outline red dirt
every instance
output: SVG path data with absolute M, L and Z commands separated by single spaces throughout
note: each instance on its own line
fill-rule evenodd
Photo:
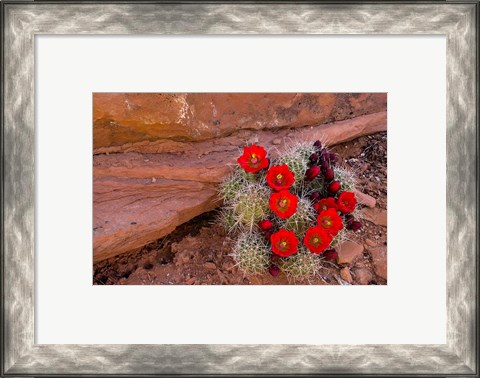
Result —
M 157 284 L 281 284 L 316 284 L 325 285 L 346 284 L 345 279 L 351 279 L 353 284 L 386 284 L 386 259 L 382 259 L 380 250 L 387 246 L 387 227 L 379 225 L 367 220 L 363 220 L 364 227 L 355 234 L 350 233 L 350 239 L 364 245 L 363 258 L 357 259 L 351 266 L 326 263 L 314 279 L 291 281 L 281 272 L 276 278 L 267 273 L 253 276 L 246 276 L 239 270 L 231 256 L 232 239 L 227 235 L 219 224 L 215 223 L 216 210 L 201 215 L 182 225 L 169 235 L 141 248 L 100 262 L 94 265 L 93 283 L 101 285 L 129 284 L 134 285 Z M 332 150 L 340 155 L 344 164 L 355 170 L 358 176 L 358 186 L 361 191 L 377 199 L 376 209 L 368 210 L 369 217 L 381 225 L 383 212 L 387 210 L 387 132 L 382 132 L 335 146 Z

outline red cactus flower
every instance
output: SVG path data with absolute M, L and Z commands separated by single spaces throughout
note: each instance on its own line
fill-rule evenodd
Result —
M 308 168 L 305 174 L 305 178 L 309 181 L 311 181 L 315 179 L 320 172 L 321 171 L 319 167 L 315 165 L 311 166 L 313 167 Z
M 329 209 L 322 211 L 319 215 L 317 219 L 319 226 L 323 228 L 332 236 L 337 235 L 339 231 L 343 228 L 342 218 L 338 215 L 336 210 L 330 207 Z
M 277 191 L 285 190 L 289 189 L 294 182 L 295 182 L 295 178 L 293 173 L 291 172 L 286 164 L 278 166 L 273 166 L 267 171 L 266 178 L 268 185 L 273 189 Z
M 292 194 L 287 190 L 281 190 L 283 191 L 271 193 L 269 203 L 270 208 L 279 218 L 283 219 L 287 219 L 295 213 L 297 209 L 298 199 L 296 195 Z
M 334 198 L 333 197 L 329 197 L 327 198 L 321 199 L 319 202 L 314 205 L 315 210 L 319 213 L 330 208 L 337 209 L 337 204 Z
M 341 212 L 345 214 L 346 213 L 352 213 L 355 209 L 356 204 L 357 202 L 354 193 L 352 192 L 343 191 L 338 197 L 337 201 L 338 209 Z
M 266 219 L 264 220 L 263 220 L 258 224 L 260 228 L 262 231 L 266 231 L 270 230 L 273 226 L 272 222 L 270 220 Z
M 241 167 L 247 172 L 255 173 L 263 169 L 268 167 L 269 161 L 266 157 L 266 151 L 262 146 L 253 145 L 249 147 L 244 147 L 244 153 L 237 160 Z
M 315 227 L 310 227 L 307 231 L 305 236 L 304 241 L 305 246 L 309 249 L 309 251 L 315 254 L 319 254 L 323 253 L 330 244 L 332 240 L 332 236 L 323 228 L 320 226 L 313 226 Z
M 298 240 L 295 235 L 294 231 L 288 231 L 284 229 L 280 229 L 278 232 L 274 233 L 271 237 L 272 251 L 276 254 L 282 257 L 287 257 L 296 253 L 298 249 Z
M 325 251 L 324 254 L 323 254 L 326 261 L 330 261 L 332 262 L 337 260 L 338 256 L 338 254 L 335 249 L 329 249 Z
M 329 193 L 333 194 L 337 193 L 340 189 L 341 187 L 341 183 L 338 181 L 334 181 L 329 184 L 327 190 L 328 188 Z

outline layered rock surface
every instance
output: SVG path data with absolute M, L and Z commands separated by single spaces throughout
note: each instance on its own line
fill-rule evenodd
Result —
M 216 194 L 216 186 L 230 170 L 229 164 L 234 164 L 243 146 L 248 143 L 258 143 L 269 149 L 272 155 L 277 155 L 290 141 L 323 139 L 332 145 L 387 129 L 386 96 L 382 94 L 244 94 L 241 100 L 238 95 L 194 94 L 183 95 L 177 94 L 162 95 L 152 94 L 94 94 L 94 124 L 93 197 L 94 205 L 93 236 L 94 262 L 140 247 L 169 233 L 177 226 L 202 213 L 213 209 L 220 204 Z
M 93 97 L 93 136 L 95 153 L 123 151 L 127 148 L 135 148 L 139 152 L 157 152 L 150 145 L 164 145 L 165 141 L 184 142 L 196 142 L 230 135 L 241 130 L 260 130 L 273 131 L 279 128 L 290 128 L 320 125 L 386 110 L 386 94 L 379 93 L 363 94 L 342 93 L 338 94 L 325 93 L 315 94 L 277 93 L 253 93 L 211 94 L 201 93 L 179 94 L 127 93 L 95 93 Z

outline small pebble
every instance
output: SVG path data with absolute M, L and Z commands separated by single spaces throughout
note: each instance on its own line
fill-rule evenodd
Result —
M 283 141 L 279 138 L 275 139 L 272 141 L 273 146 L 274 145 L 280 145 L 282 142 Z
M 154 176 L 151 181 L 153 182 L 151 183 L 155 183 L 156 182 L 156 178 Z
M 349 270 L 346 266 L 345 268 L 341 269 L 340 272 L 340 277 L 345 281 L 351 284 L 353 281 L 353 279 Z
M 207 269 L 214 270 L 218 269 L 217 268 L 215 264 L 211 262 L 207 262 L 203 264 L 203 267 Z

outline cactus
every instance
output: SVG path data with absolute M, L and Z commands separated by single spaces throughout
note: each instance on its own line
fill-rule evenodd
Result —
M 306 231 L 317 223 L 317 213 L 312 204 L 321 198 L 336 197 L 336 194 L 329 193 L 327 188 L 332 179 L 331 170 L 328 174 L 328 184 L 321 173 L 314 178 L 319 169 L 313 168 L 309 170 L 310 181 L 305 179 L 306 171 L 314 164 L 320 164 L 321 154 L 313 144 L 308 142 L 291 143 L 270 165 L 275 166 L 286 164 L 295 177 L 295 183 L 289 188 L 290 192 L 298 197 L 298 203 L 295 213 L 284 220 L 277 216 L 274 209 L 270 209 L 269 200 L 272 190 L 266 181 L 265 170 L 261 169 L 252 173 L 246 173 L 242 167 L 236 167 L 231 174 L 220 186 L 220 194 L 225 204 L 219 215 L 219 219 L 230 234 L 238 235 L 233 251 L 233 256 L 239 267 L 246 274 L 265 273 L 271 264 L 271 246 L 267 236 L 282 229 L 294 232 L 299 241 L 299 245 L 297 253 L 288 257 L 278 259 L 278 263 L 274 267 L 283 271 L 291 279 L 315 277 L 322 263 L 323 256 L 310 252 L 303 242 Z M 333 166 L 334 179 L 339 181 L 336 188 L 329 188 L 333 192 L 351 191 L 355 188 L 355 174 L 345 167 Z M 346 227 L 333 238 L 329 248 L 334 248 L 347 238 Z M 258 224 L 262 219 L 271 222 L 271 229 L 262 231 Z M 352 215 L 356 218 L 361 218 L 360 211 L 356 208 Z M 316 152 L 318 156 L 313 157 L 311 163 L 310 158 Z
M 304 142 L 300 142 L 287 147 L 286 151 L 281 154 L 277 161 L 275 165 L 279 165 L 286 164 L 295 177 L 295 182 L 292 187 L 297 193 L 304 185 L 304 178 L 306 170 L 309 168 L 309 158 L 315 151 L 315 147 L 310 143 Z
M 354 190 L 356 186 L 356 182 L 354 173 L 351 171 L 343 167 L 337 166 L 338 167 L 334 167 L 335 179 L 339 181 L 342 184 L 339 192 L 344 191 L 350 191 Z
M 219 189 L 219 193 L 221 198 L 225 204 L 230 205 L 235 198 L 237 194 L 243 190 L 248 186 L 249 180 L 249 174 L 239 167 L 235 167 L 233 171 L 221 184 Z
M 311 277 L 315 276 L 319 268 L 319 264 L 320 260 L 318 256 L 309 252 L 304 246 L 300 246 L 297 254 L 290 256 L 281 260 L 280 266 L 281 270 L 288 276 L 292 278 L 305 277 Z
M 280 227 L 287 229 L 285 230 L 294 231 L 299 239 L 303 239 L 305 233 L 310 226 L 315 223 L 316 217 L 316 212 L 308 198 L 300 198 L 297 207 L 296 213 L 289 218 L 285 220 L 278 219 Z
M 217 220 L 224 228 L 228 234 L 234 234 L 238 231 L 242 229 L 242 225 L 238 221 L 237 217 L 232 207 L 228 207 L 224 206 L 226 207 L 221 208 L 218 213 Z
M 252 274 L 263 273 L 268 267 L 270 263 L 270 248 L 258 233 L 242 232 L 239 236 L 233 250 L 233 257 L 240 268 L 247 274 Z
M 330 248 L 334 248 L 339 245 L 344 241 L 346 240 L 346 230 L 344 225 L 344 228 L 338 232 L 336 236 L 334 237 L 333 238 L 331 243 L 330 244 Z
M 236 195 L 232 201 L 232 208 L 237 217 L 239 222 L 253 230 L 253 226 L 266 217 L 269 212 L 269 198 L 270 190 L 264 186 L 257 184 L 248 184 Z

